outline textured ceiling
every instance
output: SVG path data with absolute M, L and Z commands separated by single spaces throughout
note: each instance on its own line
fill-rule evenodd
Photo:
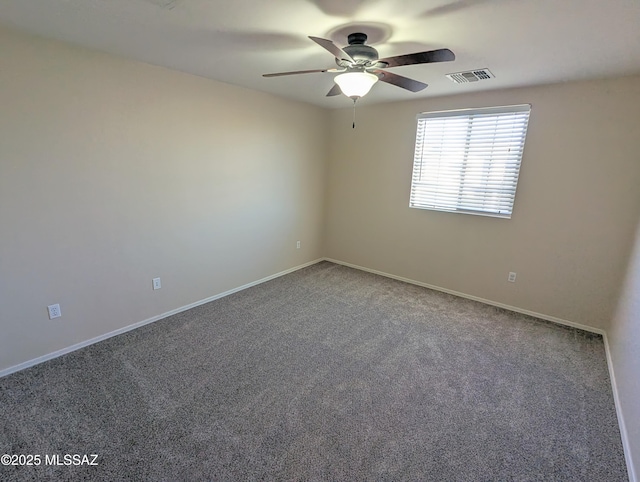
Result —
M 263 79 L 261 74 L 281 71 L 330 68 L 335 66 L 332 55 L 308 39 L 308 35 L 332 39 L 341 46 L 346 44 L 346 33 L 364 30 L 382 57 L 446 47 L 456 54 L 456 61 L 439 64 L 397 67 L 392 72 L 428 83 L 428 89 L 416 94 L 379 82 L 362 102 L 373 103 L 491 89 L 640 73 L 640 0 L 241 0 L 229 1 L 207 0 L 1 0 L 0 5 L 0 24 L 43 36 L 58 39 L 142 61 L 330 108 L 350 106 L 350 100 L 343 96 L 328 98 L 324 95 L 332 87 L 334 74 L 325 73 Z M 488 67 L 497 78 L 472 84 L 456 84 L 445 78 L 446 73 Z

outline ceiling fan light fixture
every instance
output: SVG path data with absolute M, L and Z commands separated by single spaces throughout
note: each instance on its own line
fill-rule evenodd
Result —
M 338 75 L 334 78 L 334 82 L 339 86 L 344 95 L 353 99 L 362 97 L 367 94 L 375 83 L 379 80 L 377 76 L 373 74 L 365 72 L 349 72 Z

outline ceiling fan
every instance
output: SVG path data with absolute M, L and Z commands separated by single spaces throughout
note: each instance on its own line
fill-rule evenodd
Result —
M 377 50 L 371 46 L 366 45 L 367 35 L 363 33 L 353 33 L 348 36 L 348 46 L 341 48 L 335 45 L 331 40 L 310 36 L 309 38 L 334 55 L 337 68 L 309 70 L 264 74 L 263 77 L 272 77 L 312 73 L 340 73 L 334 78 L 335 84 L 326 96 L 335 96 L 341 93 L 355 100 L 367 94 L 371 88 L 378 80 L 415 92 L 423 90 L 428 84 L 383 70 L 390 68 L 408 65 L 450 61 L 456 60 L 454 53 L 448 49 L 440 49 L 396 56 L 379 59 Z

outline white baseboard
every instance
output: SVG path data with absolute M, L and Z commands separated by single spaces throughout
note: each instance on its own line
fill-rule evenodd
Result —
M 635 473 L 624 419 L 620 404 L 613 364 L 609 348 L 608 339 L 605 330 L 585 325 L 543 314 L 500 303 L 433 285 L 375 270 L 334 259 L 328 258 L 324 258 L 324 260 L 356 269 L 376 274 L 405 282 L 469 299 L 531 316 L 563 325 L 569 326 L 602 335 L 605 348 L 606 360 L 610 377 L 616 412 L 620 431 L 627 470 L 630 482 L 638 482 Z
M 356 269 L 376 274 L 401 281 L 457 296 L 523 314 L 559 324 L 576 328 L 605 336 L 605 331 L 601 329 L 544 314 L 501 303 L 452 290 L 395 275 L 380 271 L 329 258 L 324 258 L 324 260 Z
M 324 260 L 321 258 L 280 272 L 215 295 L 138 322 L 64 348 L 5 369 L 0 370 L 0 378 L 72 352 L 99 342 L 171 316 L 232 294 L 282 276 L 317 263 Z
M 620 432 L 627 469 L 629 480 L 631 482 L 637 482 L 636 476 L 629 443 L 628 435 L 620 402 L 618 393 L 616 380 L 613 362 L 606 333 L 603 336 L 603 338 L 605 347 L 606 357 L 612 388 L 615 406 Z

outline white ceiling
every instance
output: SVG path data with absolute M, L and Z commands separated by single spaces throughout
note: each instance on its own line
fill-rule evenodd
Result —
M 373 103 L 490 89 L 640 73 L 640 0 L 226 0 L 0 0 L 0 23 L 46 37 L 54 38 L 138 60 L 330 108 L 348 107 L 351 101 L 343 96 L 327 98 L 334 74 L 326 73 L 264 79 L 260 74 L 281 71 L 330 68 L 335 66 L 333 56 L 306 37 L 310 35 L 330 39 L 343 47 L 346 43 L 345 33 L 364 30 L 382 57 L 447 47 L 457 55 L 454 62 L 393 68 L 392 72 L 428 83 L 428 88 L 416 94 L 379 82 L 361 102 Z M 487 67 L 495 74 L 495 79 L 469 84 L 455 84 L 444 76 L 448 73 Z

